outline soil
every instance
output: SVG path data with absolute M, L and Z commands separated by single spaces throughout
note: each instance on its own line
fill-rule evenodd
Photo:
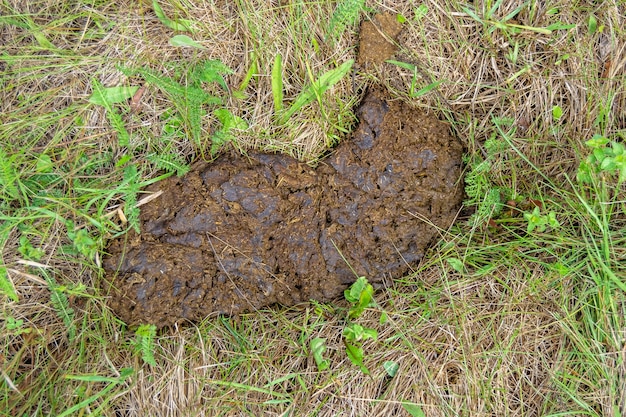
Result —
M 129 324 L 152 323 L 160 327 L 184 321 L 198 321 L 212 314 L 236 314 L 275 304 L 291 305 L 313 299 L 325 302 L 336 298 L 359 276 L 366 276 L 371 283 L 382 285 L 386 280 L 407 274 L 438 235 L 437 228 L 449 228 L 458 210 L 463 196 L 460 185 L 462 147 L 458 140 L 450 136 L 448 127 L 437 119 L 400 102 L 386 100 L 383 93 L 375 90 L 366 96 L 358 110 L 360 123 L 352 138 L 345 141 L 315 169 L 288 156 L 272 154 L 226 155 L 211 163 L 200 163 L 182 178 L 173 177 L 148 187 L 150 191 L 162 190 L 163 194 L 141 209 L 141 234 L 132 233 L 111 243 L 104 264 L 112 290 L 109 304 L 119 317 Z

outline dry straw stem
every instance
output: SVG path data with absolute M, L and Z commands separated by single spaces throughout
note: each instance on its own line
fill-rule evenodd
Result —
M 474 231 L 469 235 L 444 235 L 444 240 L 456 244 L 454 256 L 468 260 L 472 273 L 455 273 L 443 259 L 451 254 L 445 245 L 436 247 L 415 274 L 380 292 L 377 301 L 389 313 L 390 323 L 380 326 L 376 313 L 368 311 L 360 324 L 379 330 L 379 342 L 366 344 L 366 366 L 373 371 L 369 378 L 350 364 L 343 350 L 341 313 L 317 311 L 314 305 L 254 312 L 237 320 L 208 318 L 205 322 L 168 331 L 156 339 L 156 366 L 148 366 L 128 347 L 134 335 L 112 316 L 98 287 L 100 272 L 94 262 L 73 254 L 62 219 L 50 219 L 43 211 L 14 210 L 21 223 L 38 232 L 29 238 L 45 254 L 38 262 L 46 268 L 23 264 L 17 224 L 2 245 L 2 259 L 20 302 L 2 298 L 1 314 L 24 323 L 16 331 L 3 322 L 0 356 L 4 381 L 0 398 L 4 415 L 58 414 L 103 391 L 106 384 L 65 378 L 69 375 L 119 376 L 121 369 L 131 367 L 138 371 L 108 394 L 89 403 L 80 412 L 111 416 L 406 415 L 401 402 L 418 403 L 426 416 L 553 415 L 570 412 L 592 415 L 626 415 L 623 382 L 626 377 L 626 351 L 619 325 L 604 324 L 612 334 L 599 334 L 597 342 L 581 336 L 581 308 L 576 297 L 583 274 L 560 276 L 547 266 L 555 252 L 534 258 L 528 254 L 543 252 L 542 243 L 510 241 Z M 470 7 L 480 18 L 495 2 L 415 1 L 366 1 L 367 8 L 401 14 L 406 18 L 396 60 L 417 64 L 422 85 L 441 80 L 438 94 L 409 98 L 412 73 L 387 63 L 343 80 L 326 93 L 324 108 L 314 101 L 282 126 L 274 124 L 271 71 L 275 55 L 282 54 L 284 99 L 290 103 L 311 81 L 306 67 L 317 75 L 355 58 L 357 35 L 350 27 L 331 49 L 322 41 L 335 1 L 265 0 L 208 1 L 166 0 L 158 2 L 169 17 L 193 21 L 193 38 L 204 50 L 173 47 L 167 42 L 175 33 L 161 24 L 148 1 L 37 1 L 5 0 L 0 6 L 0 145 L 20 156 L 19 173 L 35 172 L 37 154 L 49 153 L 55 165 L 69 167 L 61 177 L 61 195 L 38 206 L 95 228 L 93 220 L 106 221 L 106 213 L 82 209 L 94 196 L 76 186 L 96 179 L 103 191 L 122 181 L 123 171 L 114 165 L 128 150 L 121 149 L 102 109 L 87 104 L 93 76 L 105 86 L 142 82 L 123 75 L 118 66 L 151 68 L 173 78 L 178 68 L 207 59 L 218 59 L 235 71 L 226 80 L 231 89 L 238 87 L 255 60 L 257 70 L 241 98 L 230 97 L 227 108 L 250 123 L 250 129 L 238 138 L 238 147 L 280 151 L 313 162 L 355 122 L 351 111 L 367 83 L 385 83 L 396 96 L 446 118 L 471 154 L 481 152 L 482 143 L 495 132 L 493 117 L 512 119 L 511 142 L 519 152 L 501 152 L 493 162 L 493 182 L 522 194 L 553 193 L 527 161 L 565 189 L 564 176 L 574 173 L 585 141 L 594 133 L 621 134 L 625 131 L 626 9 L 622 2 L 526 2 L 513 24 L 537 28 L 576 25 L 547 34 L 527 29 L 515 33 L 477 21 L 462 7 Z M 136 114 L 125 114 L 134 161 L 145 166 L 144 176 L 157 175 L 145 157 L 161 149 L 162 117 L 172 106 L 165 95 L 149 85 Z M 78 331 L 73 341 L 53 307 L 42 269 L 65 287 L 82 290 L 68 294 Z M 330 370 L 318 372 L 307 345 L 314 337 L 326 338 Z M 178 139 L 167 148 L 190 161 L 204 151 L 188 140 Z M 572 211 L 568 235 L 554 249 L 585 246 L 575 236 L 581 220 Z M 501 20 L 520 6 L 520 2 L 504 0 L 489 21 Z M 390 379 L 380 365 L 387 359 L 399 364 L 398 374 Z M 592 14 L 603 29 L 591 33 L 587 24 Z M 216 123 L 209 114 L 204 122 L 206 138 Z M 564 116 L 554 121 L 552 107 L 561 106 Z M 115 194 L 106 207 L 118 207 L 123 201 Z

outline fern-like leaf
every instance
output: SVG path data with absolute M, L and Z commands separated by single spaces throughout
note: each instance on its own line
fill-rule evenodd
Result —
M 341 36 L 347 27 L 353 25 L 358 22 L 361 11 L 363 11 L 365 7 L 365 0 L 343 0 L 338 3 L 329 24 L 327 35 L 327 39 L 335 41 Z
M 154 356 L 153 349 L 154 351 L 154 340 L 156 336 L 156 325 L 140 325 L 136 331 L 136 338 L 135 345 L 137 349 L 140 353 L 144 362 L 153 366 L 156 366 L 156 362 Z
M 503 207 L 503 200 L 502 195 L 505 190 L 492 184 L 490 178 L 490 173 L 492 165 L 489 158 L 485 160 L 479 160 L 469 164 L 472 169 L 466 174 L 465 181 L 465 189 L 467 197 L 465 205 L 476 205 L 476 210 L 469 220 L 471 224 L 478 224 L 496 216 L 500 213 Z
M 19 193 L 16 184 L 19 177 L 14 165 L 15 157 L 10 157 L 2 146 L 0 144 L 0 196 L 11 200 L 19 198 Z
M 467 204 L 476 204 L 484 195 L 486 190 L 489 188 L 490 184 L 488 173 L 491 167 L 491 164 L 489 160 L 483 160 L 485 161 L 478 162 L 474 164 L 470 164 L 472 167 L 471 171 L 466 174 L 465 181 L 466 185 L 465 189 L 467 197 L 468 197 Z
M 152 163 L 159 169 L 161 169 L 167 172 L 173 172 L 180 177 L 184 175 L 188 172 L 190 168 L 188 164 L 183 159 L 180 155 L 170 152 L 165 152 L 159 153 L 152 154 L 147 157 L 148 161 Z
M 54 308 L 57 314 L 62 320 L 68 332 L 68 337 L 70 341 L 73 341 L 76 335 L 76 328 L 74 322 L 75 312 L 69 305 L 69 301 L 66 295 L 63 291 L 64 287 L 58 285 L 54 279 L 54 278 L 46 276 L 46 280 L 51 293 L 50 297 L 52 305 Z

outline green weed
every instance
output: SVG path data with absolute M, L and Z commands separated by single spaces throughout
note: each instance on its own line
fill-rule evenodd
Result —
M 74 340 L 76 336 L 76 332 L 75 313 L 74 309 L 69 306 L 69 302 L 67 294 L 68 287 L 57 283 L 53 276 L 49 275 L 45 270 L 40 271 L 44 276 L 49 288 L 51 303 L 59 317 L 63 322 L 67 331 L 70 342 Z M 83 285 L 80 289 L 84 289 Z
M 6 296 L 11 300 L 18 303 L 19 300 L 13 284 L 10 280 L 7 271 L 7 267 L 0 267 L 0 293 L 2 293 Z
M 358 23 L 361 12 L 365 10 L 365 0 L 343 0 L 338 3 L 328 25 L 326 36 L 326 40 L 334 43 L 344 32 L 347 27 L 352 26 Z
M 278 53 L 275 58 L 272 70 L 271 79 L 272 77 L 272 88 L 274 107 L 275 114 L 283 110 L 283 101 L 284 97 L 283 90 L 283 79 L 282 56 Z
M 9 155 L 2 144 L 0 144 L 0 196 L 4 206 L 11 201 L 20 199 L 20 192 L 18 188 L 18 182 L 19 176 L 16 168 L 18 155 Z
M 154 342 L 156 335 L 156 326 L 152 325 L 140 325 L 135 332 L 135 339 L 132 343 L 134 346 L 135 352 L 140 354 L 144 362 L 155 367 L 156 363 L 154 356 Z
M 351 305 L 347 312 L 342 333 L 346 355 L 350 361 L 360 369 L 362 373 L 369 375 L 370 371 L 364 363 L 365 355 L 363 346 L 365 342 L 369 340 L 376 341 L 378 337 L 378 333 L 376 329 L 363 326 L 356 321 L 368 308 L 378 307 L 373 298 L 374 290 L 365 277 L 359 277 L 349 288 L 344 291 L 344 297 Z M 322 338 L 315 338 L 310 341 L 309 348 L 313 356 L 319 371 L 327 370 L 330 365 L 330 361 L 323 356 L 326 349 L 326 339 Z M 387 373 L 393 377 L 398 369 L 398 365 L 393 361 L 386 361 L 383 366 Z M 387 314 L 382 310 L 380 321 L 382 325 L 387 322 Z
M 552 229 L 556 229 L 561 225 L 556 218 L 556 215 L 554 211 L 550 211 L 547 215 L 542 215 L 540 211 L 539 207 L 536 206 L 532 212 L 524 212 L 524 219 L 528 221 L 527 233 L 532 233 L 535 229 L 539 232 L 544 232 L 549 225 Z
M 584 184 L 592 184 L 595 177 L 602 173 L 617 173 L 617 186 L 619 187 L 626 179 L 626 147 L 622 142 L 616 141 L 611 142 L 609 139 L 597 133 L 594 137 L 585 143 L 592 151 L 585 160 L 580 163 L 577 175 L 578 181 Z
M 88 102 L 102 106 L 106 109 L 108 119 L 118 135 L 119 145 L 125 147 L 130 145 L 130 135 L 126 129 L 125 124 L 121 116 L 113 106 L 114 104 L 125 101 L 131 97 L 138 89 L 138 87 L 116 87 L 104 88 L 101 83 L 94 79 L 92 82 L 93 93 Z
M 179 82 L 172 78 L 168 77 L 146 68 L 131 70 L 127 69 L 123 70 L 129 75 L 137 74 L 143 77 L 147 82 L 156 86 L 169 97 L 177 111 L 164 121 L 166 134 L 172 136 L 191 137 L 194 142 L 200 149 L 204 149 L 203 143 L 203 119 L 207 114 L 206 106 L 218 107 L 226 104 L 221 96 L 209 93 L 203 88 L 202 83 L 217 84 L 225 93 L 230 91 L 224 79 L 224 75 L 231 74 L 232 70 L 217 60 L 208 60 L 192 66 L 184 71 L 183 81 Z M 242 118 L 233 115 L 227 108 L 220 107 L 212 111 L 222 125 L 212 136 L 211 155 L 215 154 L 224 143 L 231 141 L 236 137 L 230 132 L 234 129 L 247 129 L 248 125 Z M 179 174 L 183 171 L 179 169 L 180 161 L 163 158 L 159 162 L 163 166 L 172 165 Z
M 486 156 L 475 154 L 463 156 L 468 167 L 468 171 L 465 176 L 465 190 L 467 198 L 465 202 L 465 206 L 476 206 L 476 211 L 470 218 L 469 222 L 474 225 L 483 223 L 490 219 L 499 215 L 504 207 L 504 203 L 511 194 L 510 190 L 504 188 L 493 184 L 491 172 L 493 161 L 495 160 L 497 153 L 501 151 L 501 142 L 498 138 L 495 131 L 485 144 Z
M 211 139 L 211 155 L 216 155 L 222 146 L 227 143 L 236 143 L 236 137 L 233 131 L 245 131 L 249 126 L 247 122 L 242 118 L 232 114 L 229 109 L 223 108 L 215 110 L 213 113 L 217 118 L 220 121 L 221 127 L 212 134 Z
M 327 370 L 330 366 L 330 361 L 323 356 L 326 350 L 326 339 L 317 337 L 310 341 L 310 350 L 312 354 L 316 364 L 317 368 L 320 372 Z
M 24 320 L 20 319 L 15 319 L 14 317 L 8 316 L 6 319 L 6 329 L 14 335 L 17 336 L 24 334 L 29 334 L 34 330 L 30 327 L 24 326 Z
M 505 16 L 499 19 L 495 16 L 504 0 L 497 0 L 492 5 L 490 0 L 483 5 L 482 16 L 477 15 L 479 12 L 469 7 L 462 6 L 462 10 L 471 17 L 482 24 L 484 28 L 487 28 L 487 32 L 491 34 L 497 30 L 499 30 L 508 35 L 518 34 L 524 31 L 529 31 L 544 34 L 551 34 L 553 29 L 528 26 L 521 25 L 511 22 L 527 5 L 527 2 L 522 4 Z
M 289 108 L 278 116 L 278 124 L 281 125 L 287 122 L 291 117 L 294 114 L 302 108 L 310 103 L 314 100 L 318 101 L 319 105 L 324 108 L 322 95 L 331 87 L 338 82 L 349 72 L 355 60 L 348 60 L 338 67 L 332 70 L 327 71 L 315 80 L 309 68 L 309 76 L 311 81 L 310 85 L 301 91 Z M 276 76 L 280 75 L 277 72 Z M 278 98 L 275 95 L 275 100 Z

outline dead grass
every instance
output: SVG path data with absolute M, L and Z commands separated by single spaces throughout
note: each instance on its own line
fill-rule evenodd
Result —
M 368 7 L 406 16 L 397 60 L 417 64 L 421 86 L 440 79 L 439 93 L 411 99 L 408 92 L 413 73 L 388 64 L 345 79 L 328 92 L 323 110 L 314 102 L 281 127 L 274 123 L 270 73 L 275 54 L 283 55 L 285 98 L 290 101 L 310 82 L 306 66 L 316 75 L 356 56 L 356 34 L 347 32 L 333 49 L 323 43 L 325 26 L 334 8 L 333 2 L 243 0 L 209 2 L 161 1 L 167 15 L 195 21 L 195 39 L 206 48 L 199 50 L 170 47 L 168 40 L 174 33 L 158 22 L 150 2 L 66 1 L 61 2 L 5 0 L 0 7 L 0 144 L 24 179 L 37 171 L 37 156 L 46 152 L 62 171 L 55 186 L 59 193 L 38 203 L 21 197 L 4 206 L 2 260 L 20 301 L 2 298 L 1 393 L 2 415 L 59 415 L 84 401 L 75 414 L 180 416 L 299 415 L 340 416 L 407 415 L 403 402 L 418 404 L 426 416 L 626 415 L 625 296 L 595 289 L 583 264 L 586 254 L 579 230 L 587 219 L 561 200 L 585 150 L 583 143 L 596 133 L 623 138 L 626 127 L 626 66 L 625 5 L 619 2 L 531 2 L 515 18 L 515 24 L 542 29 L 556 23 L 577 25 L 545 34 L 526 29 L 518 33 L 482 25 L 462 10 L 459 1 L 367 1 Z M 110 313 L 97 286 L 101 275 L 96 262 L 73 252 L 62 217 L 97 231 L 95 207 L 81 209 L 122 181 L 123 172 L 114 165 L 128 150 L 121 148 L 103 110 L 87 104 L 93 76 L 108 87 L 129 82 L 118 66 L 153 68 L 172 76 L 174 65 L 217 58 L 235 71 L 226 81 L 231 88 L 237 88 L 254 61 L 259 66 L 242 99 L 231 98 L 227 107 L 250 123 L 250 129 L 238 137 L 238 147 L 281 151 L 313 162 L 354 123 L 351 109 L 368 83 L 381 82 L 399 97 L 448 119 L 470 154 L 483 154 L 483 144 L 495 131 L 493 118 L 510 118 L 515 152 L 500 152 L 492 167 L 492 184 L 512 189 L 514 194 L 554 201 L 562 211 L 564 232 L 535 241 L 524 236 L 469 228 L 463 223 L 446 236 L 415 274 L 378 293 L 377 301 L 389 313 L 389 323 L 381 325 L 375 312 L 366 313 L 361 324 L 379 329 L 379 340 L 366 345 L 369 378 L 348 362 L 342 343 L 341 301 L 325 310 L 315 304 L 256 312 L 236 320 L 211 318 L 202 323 L 164 331 L 155 342 L 156 367 L 144 364 L 129 344 L 134 335 Z M 172 105 L 158 90 L 149 87 L 138 113 L 125 119 L 133 137 L 132 160 L 143 165 L 146 178 L 157 173 L 144 157 L 160 147 L 161 115 Z M 51 302 L 49 277 L 66 286 L 76 334 L 73 338 Z M 331 369 L 319 373 L 307 345 L 314 336 L 326 338 Z M 44 250 L 38 265 L 24 261 L 18 238 L 28 232 L 33 245 Z M 204 146 L 181 140 L 169 149 L 189 161 L 202 154 Z M 101 395 L 111 381 L 71 379 L 70 375 L 118 377 L 124 367 L 136 372 Z M 504 0 L 492 20 L 501 19 L 519 6 L 519 2 Z M 618 223 L 613 224 L 616 260 L 624 258 Z M 397 376 L 390 378 L 380 365 L 388 359 L 400 364 Z M 465 260 L 466 272 L 456 272 L 444 260 L 451 256 Z M 603 28 L 591 34 L 587 27 L 591 14 Z M 573 267 L 566 273 L 557 273 L 554 258 Z M 413 14 L 422 3 L 429 11 L 419 20 Z M 559 105 L 564 115 L 555 121 L 551 108 Z M 208 116 L 204 128 L 207 136 L 216 123 Z M 20 327 L 8 328 L 8 318 L 24 321 Z M 478 16 L 488 2 L 473 2 Z M 506 58 L 518 44 L 517 59 Z M 109 206 L 121 202 L 115 193 Z

